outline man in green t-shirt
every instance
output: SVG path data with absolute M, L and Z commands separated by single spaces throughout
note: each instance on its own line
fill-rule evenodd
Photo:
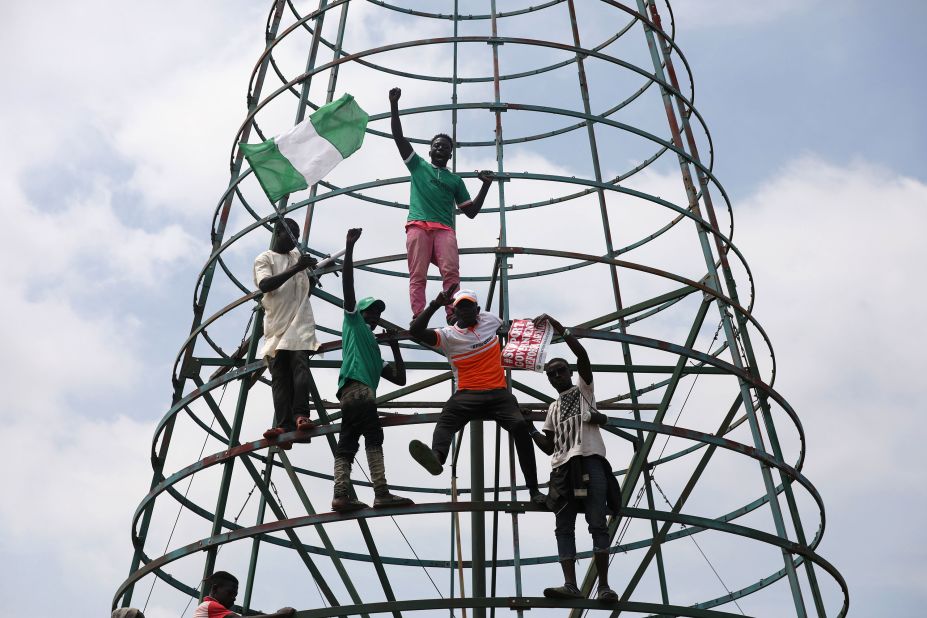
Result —
M 412 500 L 391 494 L 386 480 L 383 448 L 384 433 L 376 411 L 375 392 L 381 377 L 401 386 L 406 384 L 405 368 L 397 339 L 389 341 L 396 363 L 384 363 L 373 331 L 386 304 L 370 296 L 356 301 L 353 276 L 353 248 L 362 231 L 359 227 L 347 232 L 342 278 L 343 284 L 344 315 L 342 331 L 342 362 L 339 378 L 337 396 L 341 404 L 342 413 L 340 438 L 335 452 L 333 511 L 345 512 L 368 507 L 350 494 L 350 474 L 353 460 L 359 448 L 360 436 L 364 437 L 368 463 L 375 496 L 374 507 L 394 506 L 413 504 Z
M 389 91 L 391 111 L 391 130 L 400 154 L 410 173 L 410 190 L 409 213 L 406 224 L 408 265 L 410 278 L 409 289 L 413 318 L 425 309 L 427 271 L 431 263 L 437 266 L 442 278 L 444 291 L 449 295 L 459 286 L 459 254 L 455 230 L 455 210 L 458 209 L 471 219 L 479 213 L 494 177 L 492 171 L 484 170 L 477 174 L 482 183 L 476 198 L 472 200 L 461 177 L 447 169 L 447 163 L 452 157 L 455 145 L 451 137 L 442 133 L 432 137 L 429 153 L 430 163 L 415 153 L 403 134 L 398 107 L 401 91 L 398 87 Z M 448 324 L 453 322 L 453 311 L 447 306 L 446 313 Z

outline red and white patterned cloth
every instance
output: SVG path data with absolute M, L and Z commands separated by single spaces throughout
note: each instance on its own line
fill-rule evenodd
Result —
M 511 324 L 506 345 L 501 353 L 503 367 L 513 369 L 525 369 L 537 372 L 542 371 L 546 360 L 548 346 L 554 333 L 548 322 L 536 327 L 531 319 L 514 319 Z
M 192 618 L 225 618 L 231 616 L 239 616 L 214 599 L 207 596 L 201 604 L 194 610 Z

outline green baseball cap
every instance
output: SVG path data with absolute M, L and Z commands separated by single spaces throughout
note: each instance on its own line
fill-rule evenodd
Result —
M 365 297 L 357 301 L 357 305 L 356 306 L 358 311 L 363 311 L 372 306 L 378 304 L 381 312 L 385 310 L 385 305 L 384 301 L 375 298 L 371 296 Z

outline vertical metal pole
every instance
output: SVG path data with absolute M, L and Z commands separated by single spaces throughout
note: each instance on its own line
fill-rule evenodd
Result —
M 173 416 L 165 425 L 158 453 L 152 464 L 153 470 L 150 491 L 161 482 L 168 448 L 171 440 L 175 420 Z M 133 573 L 140 567 L 145 543 L 153 512 L 155 502 L 153 499 L 146 508 L 142 516 L 138 533 L 139 543 L 134 552 L 130 565 L 129 574 Z M 214 261 L 204 273 L 199 297 L 194 306 L 194 316 L 190 332 L 195 331 L 201 324 L 216 264 Z M 212 239 L 212 249 L 214 253 L 221 245 L 231 206 L 235 193 L 230 191 L 223 204 L 216 231 Z M 254 90 L 248 102 L 248 114 L 254 111 L 263 85 L 269 63 L 269 55 L 262 63 L 255 81 Z M 181 377 L 175 385 L 172 401 L 174 404 L 182 397 L 186 379 L 183 374 L 192 359 L 194 342 L 191 342 L 185 352 L 181 367 Z M 266 36 L 266 48 L 270 46 L 278 31 L 286 0 L 277 0 L 274 9 L 274 15 Z M 239 150 L 231 168 L 229 186 L 235 183 L 240 173 L 244 155 Z M 127 587 L 122 599 L 122 606 L 127 607 L 131 604 L 134 588 L 134 583 Z M 242 141 L 247 141 L 251 128 L 249 124 L 242 133 Z
M 452 159 L 452 171 L 456 173 L 457 169 L 457 128 L 458 112 L 457 108 L 458 100 L 458 43 L 456 39 L 459 33 L 459 0 L 454 0 L 453 21 L 453 32 L 454 42 L 452 46 L 453 53 L 452 84 L 452 99 L 451 118 L 452 128 L 451 133 L 455 156 Z
M 495 597 L 497 590 L 497 568 L 496 564 L 498 553 L 499 510 L 494 510 L 493 514 L 492 535 L 492 563 L 491 574 L 490 597 Z M 494 458 L 494 470 L 493 501 L 498 503 L 500 494 L 500 467 L 501 445 L 501 426 L 496 422 Z M 490 618 L 495 618 L 495 607 L 490 608 Z
M 449 566 L 450 586 L 450 597 L 455 598 L 455 550 L 457 557 L 457 567 L 456 572 L 460 579 L 460 592 L 461 598 L 465 598 L 463 567 L 462 544 L 459 521 L 459 512 L 455 511 L 451 514 L 451 533 L 450 537 L 451 550 Z M 456 502 L 458 498 L 457 485 L 457 463 L 459 446 L 457 434 L 453 434 L 451 446 L 451 491 L 452 501 Z M 449 615 L 453 617 L 453 609 L 449 607 Z M 464 607 L 462 615 L 466 618 L 466 611 Z
M 478 598 L 486 596 L 485 562 L 485 520 L 483 512 L 475 511 L 471 513 L 471 528 L 472 596 Z M 471 491 L 472 503 L 483 503 L 485 498 L 483 455 L 483 421 L 475 420 L 470 423 Z M 485 618 L 485 608 L 473 608 L 474 618 Z
M 522 586 L 520 555 L 520 541 L 519 536 L 518 511 L 513 509 L 511 516 L 512 517 L 513 553 L 513 561 L 515 584 L 515 592 L 516 596 L 521 597 L 523 593 Z M 515 451 L 514 438 L 510 432 L 508 441 L 509 451 L 510 498 L 514 503 L 517 499 L 515 461 L 516 456 Z M 522 609 L 518 607 L 517 612 L 520 618 L 524 615 Z
M 777 535 L 784 539 L 788 539 L 771 472 L 766 464 L 760 463 L 761 473 L 764 482 Z M 759 453 L 766 454 L 766 450 L 757 420 L 750 387 L 742 379 L 738 379 L 751 433 L 755 447 Z M 782 555 L 797 614 L 801 618 L 807 616 L 801 590 L 790 553 L 783 547 Z M 707 285 L 718 292 L 723 293 L 707 233 L 703 225 L 696 225 L 706 265 L 710 274 Z M 727 343 L 731 352 L 732 363 L 740 369 L 744 369 L 738 350 L 737 340 L 725 303 L 718 301 L 718 306 Z M 674 145 L 681 151 L 684 150 L 670 92 L 661 85 L 661 91 Z M 701 217 L 698 198 L 693 184 L 687 160 L 680 154 L 678 158 L 691 211 Z M 644 29 L 650 51 L 655 74 L 660 77 L 664 75 L 652 29 L 644 22 Z M 645 15 L 647 11 L 644 0 L 636 0 L 641 15 Z

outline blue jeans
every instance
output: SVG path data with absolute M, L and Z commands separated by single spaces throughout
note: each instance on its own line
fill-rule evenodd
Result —
M 600 458 L 590 457 L 585 459 L 584 471 L 589 477 L 586 497 L 569 500 L 555 515 L 555 532 L 559 560 L 575 559 L 576 554 L 575 533 L 575 523 L 577 512 L 577 500 L 582 500 L 589 531 L 593 541 L 593 551 L 606 551 L 610 544 L 607 532 L 606 519 L 607 482 L 606 472 Z

